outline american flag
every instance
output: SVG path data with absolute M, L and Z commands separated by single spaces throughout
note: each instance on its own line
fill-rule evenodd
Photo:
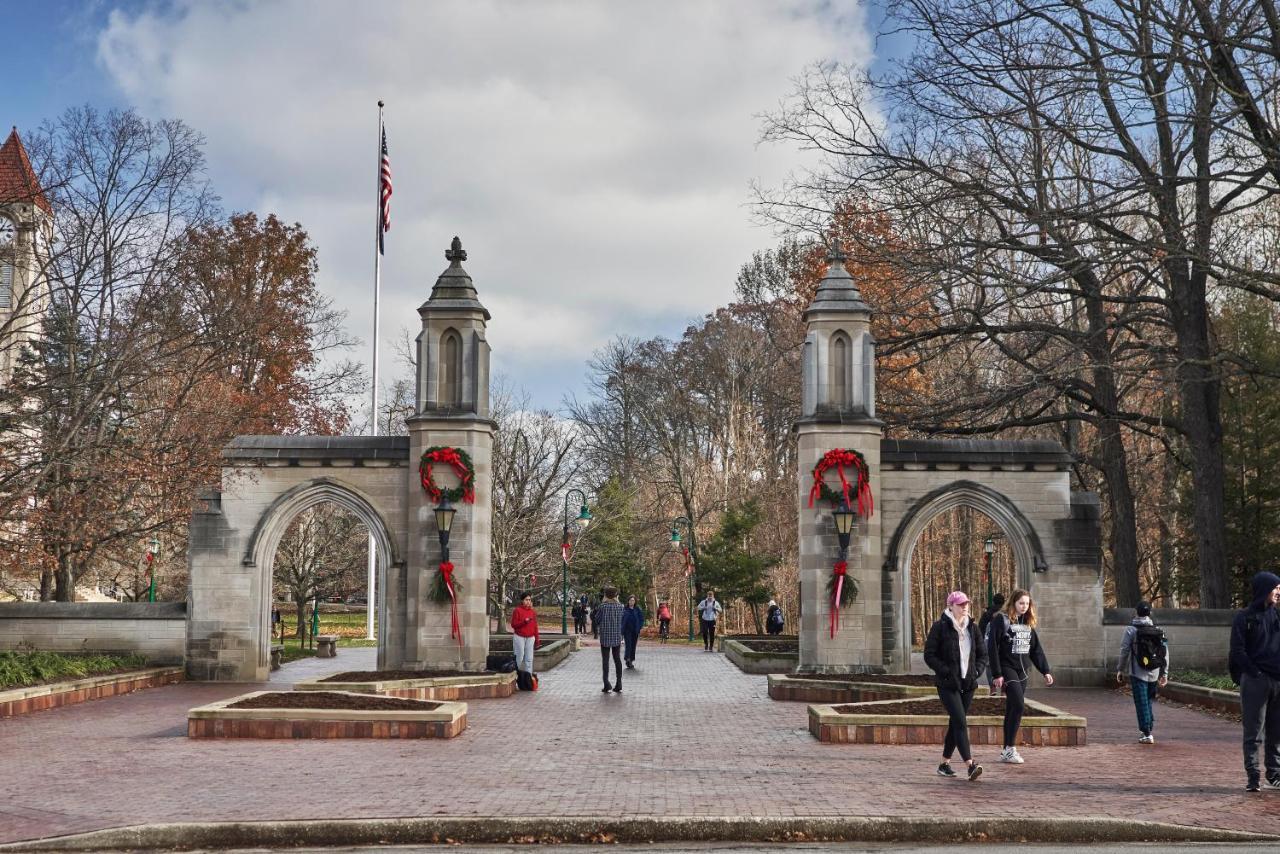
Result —
M 379 240 L 379 252 L 385 255 L 385 234 L 390 228 L 390 200 L 393 192 L 390 162 L 385 127 L 382 131 L 380 173 L 380 217 Z

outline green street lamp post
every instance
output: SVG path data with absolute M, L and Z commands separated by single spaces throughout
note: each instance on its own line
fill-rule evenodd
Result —
M 987 593 L 987 606 L 990 607 L 993 600 L 993 595 L 992 562 L 994 550 L 994 541 L 993 537 L 987 537 L 984 542 L 983 548 L 985 560 L 985 569 Z
M 696 570 L 696 555 L 682 542 L 679 528 L 682 524 L 688 533 L 692 543 L 692 526 L 688 517 L 680 516 L 671 521 L 671 549 L 682 553 L 685 559 L 685 572 L 688 584 L 688 602 L 689 608 L 688 631 L 688 639 L 691 643 L 694 638 L 694 626 L 693 613 L 695 608 L 693 575 Z
M 582 490 L 574 488 L 569 490 L 565 495 L 564 504 L 562 546 L 562 634 L 568 636 L 567 612 L 567 584 L 570 548 L 570 528 L 569 509 L 571 497 L 576 494 L 579 500 L 580 510 L 574 521 L 580 530 L 585 529 L 592 519 L 587 503 L 585 494 Z
M 149 541 L 149 548 L 145 557 L 148 568 L 149 578 L 148 602 L 156 602 L 156 585 L 155 562 L 159 549 L 159 541 L 157 537 L 152 536 Z

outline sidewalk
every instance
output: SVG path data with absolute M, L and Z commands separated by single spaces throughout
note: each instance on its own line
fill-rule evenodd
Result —
M 1089 717 L 1089 747 L 1025 749 L 1026 766 L 997 765 L 992 747 L 978 751 L 988 771 L 978 784 L 936 778 L 937 747 L 822 745 L 807 733 L 805 704 L 769 701 L 764 677 L 743 675 L 720 655 L 694 648 L 641 644 L 636 671 L 626 671 L 623 695 L 601 695 L 598 651 L 588 646 L 544 677 L 539 693 L 470 702 L 468 731 L 450 741 L 189 741 L 185 736 L 186 709 L 261 686 L 190 683 L 0 721 L 0 842 L 154 822 L 231 821 L 456 816 L 683 817 L 755 816 L 781 819 L 810 816 L 1117 818 L 1280 834 L 1280 793 L 1244 794 L 1238 725 L 1193 710 L 1158 706 L 1156 746 L 1139 746 L 1130 698 L 1110 691 L 1035 688 L 1031 696 Z M 296 668 L 364 669 L 357 650 L 343 650 L 337 658 L 287 666 L 275 676 L 282 682 L 315 675 Z

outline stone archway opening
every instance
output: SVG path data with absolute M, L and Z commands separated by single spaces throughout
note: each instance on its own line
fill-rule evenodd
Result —
M 386 594 L 391 566 L 401 560 L 386 524 L 369 500 L 349 486 L 327 478 L 319 478 L 296 486 L 281 496 L 263 513 L 246 549 L 243 563 L 257 567 L 261 592 L 257 609 L 259 624 L 259 664 L 268 663 L 272 638 L 272 613 L 279 599 L 284 574 L 296 568 L 296 564 L 317 558 L 298 553 L 327 544 L 350 552 L 343 557 L 334 551 L 317 559 L 324 565 L 309 567 L 319 575 L 318 584 L 304 585 L 320 596 L 322 625 L 327 619 L 332 626 L 346 601 L 345 585 L 364 589 L 367 585 L 368 536 L 372 535 L 375 546 L 375 621 L 379 668 L 385 663 L 389 629 Z M 355 636 L 364 637 L 365 610 L 363 602 L 355 610 L 359 629 Z M 349 566 L 333 566 L 335 560 L 344 560 Z M 304 619 L 311 612 L 304 607 Z
M 910 633 L 913 654 L 921 652 L 930 626 L 944 610 L 947 595 L 954 590 L 964 590 L 973 601 L 972 612 L 976 620 L 995 592 L 1006 596 L 1019 585 L 1012 547 L 1005 532 L 993 518 L 972 506 L 961 504 L 939 512 L 928 521 L 911 548 L 907 575 L 910 587 Z M 992 543 L 989 563 L 986 548 L 988 539 Z

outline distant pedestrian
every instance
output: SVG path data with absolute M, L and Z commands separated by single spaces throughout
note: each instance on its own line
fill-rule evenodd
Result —
M 592 637 L 598 639 L 599 637 L 599 610 L 601 603 L 597 599 L 594 605 L 590 607 L 591 617 L 591 623 Z
M 699 602 L 696 609 L 700 615 L 702 637 L 704 644 L 704 651 L 714 651 L 715 635 L 718 617 L 723 611 L 722 605 L 716 601 L 714 591 L 708 591 L 704 599 Z
M 996 593 L 991 599 L 978 623 L 979 633 L 984 637 L 984 642 L 989 644 L 990 638 L 988 629 L 993 616 L 1001 611 L 1005 604 L 1005 597 L 1003 593 Z M 1000 691 L 992 684 L 996 674 L 993 666 L 988 669 L 987 678 L 991 696 L 996 697 L 1000 696 Z
M 668 640 L 672 616 L 670 608 L 668 603 L 664 601 L 660 603 L 658 611 L 658 616 L 660 627 L 659 634 L 660 642 L 665 644 Z
M 624 659 L 627 669 L 633 669 L 639 637 L 644 624 L 644 611 L 639 607 L 635 596 L 630 596 L 625 610 L 622 628 L 624 643 Z
M 599 635 L 603 673 L 603 692 L 608 692 L 612 689 L 615 693 L 622 693 L 622 664 L 620 652 L 622 641 L 622 628 L 625 609 L 617 600 L 618 592 L 616 588 L 606 587 L 604 591 L 605 600 L 593 612 L 593 628 Z M 613 661 L 616 674 L 616 682 L 611 686 L 609 663 L 611 657 Z
M 575 602 L 571 612 L 574 622 L 574 634 L 581 634 L 585 632 L 585 613 L 584 606 L 579 602 Z
M 765 624 L 767 634 L 772 635 L 780 635 L 784 629 L 785 619 L 781 609 L 774 600 L 770 599 L 768 603 L 768 607 L 766 615 Z
M 1024 760 L 1017 750 L 1018 733 L 1025 706 L 1025 694 L 1029 677 L 1029 664 L 1033 666 L 1043 674 L 1046 685 L 1053 686 L 1054 679 L 1035 629 L 1037 622 L 1033 599 L 1026 590 L 1014 590 L 1004 612 L 997 612 L 990 620 L 988 652 L 994 687 L 1005 694 L 1005 710 L 1003 726 L 1003 749 L 999 761 L 1011 764 L 1023 764 Z
M 950 766 L 951 755 L 958 749 L 962 759 L 967 765 L 967 778 L 973 782 L 980 777 L 983 767 L 972 758 L 967 727 L 967 715 L 980 677 L 987 664 L 987 651 L 975 624 L 969 616 L 969 598 L 961 591 L 955 591 L 948 595 L 945 613 L 932 625 L 925 642 L 924 661 L 935 673 L 935 683 L 940 700 L 948 712 L 949 724 L 944 743 L 943 758 L 937 769 L 937 775 L 954 778 L 958 775 Z
M 1280 576 L 1269 572 L 1259 572 L 1251 581 L 1252 599 L 1249 606 L 1235 614 L 1231 632 L 1229 666 L 1231 677 L 1240 687 L 1243 731 L 1244 762 L 1247 778 L 1246 791 L 1255 792 L 1263 786 L 1257 761 L 1257 749 L 1262 744 L 1267 788 L 1280 789 Z
M 1167 684 L 1169 659 L 1168 646 L 1164 631 L 1153 624 L 1151 604 L 1145 600 L 1138 603 L 1131 625 L 1126 628 L 1120 647 L 1116 676 L 1118 684 L 1123 684 L 1127 675 L 1130 680 L 1140 734 L 1139 743 L 1154 743 L 1154 704 L 1159 688 Z
M 533 607 L 532 595 L 525 591 L 520 597 L 520 603 L 512 612 L 510 622 L 513 633 L 512 639 L 517 671 L 533 674 L 533 665 L 534 651 L 540 640 L 536 612 Z

